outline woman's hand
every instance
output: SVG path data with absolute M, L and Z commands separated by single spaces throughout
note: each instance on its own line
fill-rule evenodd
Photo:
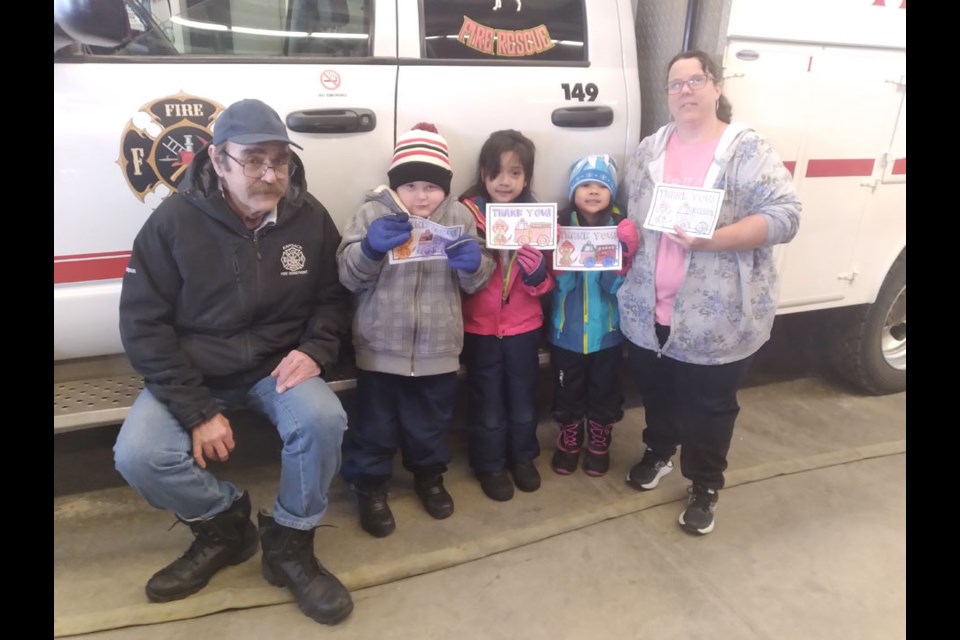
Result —
M 710 239 L 689 236 L 680 226 L 675 225 L 674 229 L 676 234 L 666 233 L 667 239 L 676 244 L 689 251 L 708 250 L 707 246 Z
M 740 251 L 756 249 L 765 245 L 767 241 L 768 224 L 765 216 L 758 214 L 751 214 L 733 224 L 717 228 L 711 238 L 702 238 L 690 236 L 678 226 L 674 227 L 676 234 L 665 234 L 669 240 L 689 251 Z

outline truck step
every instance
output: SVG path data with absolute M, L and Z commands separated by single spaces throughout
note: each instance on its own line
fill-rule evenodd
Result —
M 133 402 L 143 387 L 142 377 L 135 374 L 121 374 L 103 377 L 54 382 L 54 434 L 96 427 L 119 424 L 123 422 Z M 329 371 L 327 381 L 329 386 L 336 394 L 356 388 L 356 369 L 351 365 L 339 366 Z M 549 363 L 549 353 L 543 348 L 538 355 L 541 368 Z M 458 373 L 462 379 L 466 373 L 462 366 Z

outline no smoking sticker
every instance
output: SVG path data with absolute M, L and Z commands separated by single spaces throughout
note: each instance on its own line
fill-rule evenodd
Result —
M 328 90 L 336 90 L 340 85 L 341 79 L 338 73 L 333 70 L 324 70 L 321 74 L 321 85 Z

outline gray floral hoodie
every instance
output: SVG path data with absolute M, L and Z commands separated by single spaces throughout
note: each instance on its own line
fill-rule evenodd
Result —
M 388 257 L 374 261 L 362 252 L 361 243 L 371 222 L 380 217 L 404 211 L 395 193 L 384 185 L 365 194 L 365 201 L 344 232 L 337 254 L 340 282 L 354 294 L 357 307 L 353 323 L 353 340 L 358 368 L 369 371 L 409 376 L 435 375 L 457 371 L 463 344 L 463 323 L 460 290 L 471 293 L 482 289 L 492 273 L 495 264 L 489 254 L 483 252 L 480 266 L 474 274 L 452 269 L 446 260 L 417 261 L 390 265 Z M 476 237 L 476 224 L 469 210 L 452 196 L 447 196 L 430 217 L 431 221 L 447 227 L 463 225 L 463 234 Z
M 661 350 L 654 328 L 655 291 L 654 276 L 660 233 L 643 228 L 656 183 L 663 180 L 666 144 L 676 125 L 671 122 L 643 140 L 628 161 L 620 192 L 621 206 L 642 232 L 642 242 L 618 295 L 622 331 L 632 343 L 682 362 L 709 365 L 725 364 L 743 359 L 755 353 L 769 338 L 777 307 L 780 286 L 773 258 L 773 245 L 792 241 L 798 230 L 801 207 L 791 176 L 770 144 L 753 130 L 739 123 L 730 124 L 722 135 L 703 186 L 726 191 L 716 228 L 732 224 L 751 214 L 762 214 L 768 221 L 767 242 L 760 248 L 736 252 L 687 251 L 685 261 L 685 277 L 676 296 L 669 339 Z

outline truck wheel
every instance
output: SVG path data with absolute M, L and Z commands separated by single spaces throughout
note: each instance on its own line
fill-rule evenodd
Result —
M 906 391 L 906 268 L 904 252 L 893 265 L 880 290 L 875 303 L 849 310 L 835 326 L 831 341 L 829 355 L 833 365 L 840 375 L 865 392 L 875 395 L 880 395 Z

